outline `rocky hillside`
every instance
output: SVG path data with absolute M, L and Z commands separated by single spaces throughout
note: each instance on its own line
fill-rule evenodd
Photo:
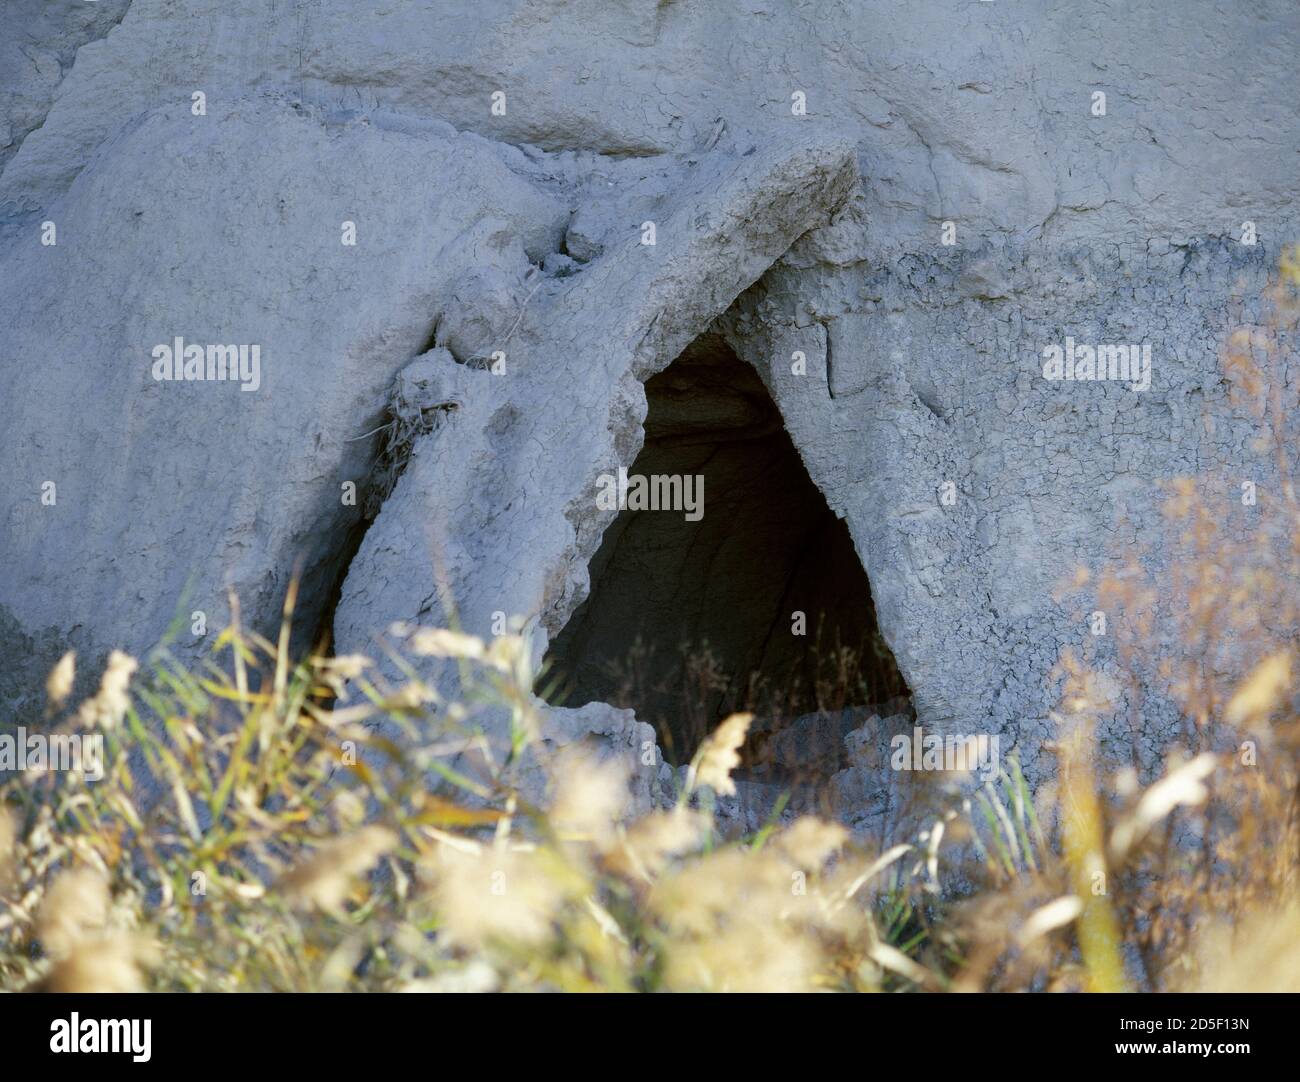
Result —
M 1226 335 L 1266 320 L 1263 294 L 1296 227 L 1300 13 L 1292 0 L 1082 0 L 1072 3 L 725 0 L 420 0 L 388 5 L 240 0 L 12 0 L 0 15 L 0 553 L 0 694 L 15 717 L 37 717 L 44 672 L 71 645 L 92 664 L 116 646 L 141 654 L 170 633 L 179 653 L 197 658 L 229 619 L 233 591 L 246 626 L 271 630 L 295 568 L 305 584 L 297 616 L 305 647 L 328 630 L 338 652 L 372 652 L 393 626 L 458 626 L 488 637 L 510 616 L 523 618 L 539 663 L 611 565 L 670 611 L 674 593 L 650 584 L 693 560 L 693 591 L 735 608 L 733 637 L 746 656 L 789 657 L 794 614 L 833 610 L 825 576 L 795 576 L 761 608 L 744 604 L 766 577 L 791 576 L 790 560 L 747 540 L 754 520 L 708 492 L 705 542 L 664 563 L 659 541 L 594 560 L 620 511 L 597 500 L 601 478 L 634 466 L 646 440 L 647 384 L 690 351 L 712 350 L 752 369 L 756 417 L 778 419 L 827 511 L 844 524 L 868 583 L 872 618 L 924 726 L 939 732 L 997 734 L 1020 749 L 1030 779 L 1049 776 L 1053 669 L 1065 648 L 1088 653 L 1102 676 L 1115 668 L 1119 632 L 1143 634 L 1142 612 L 1059 590 L 1140 558 L 1153 574 L 1179 560 L 1160 517 L 1167 482 L 1189 473 L 1219 479 L 1224 520 L 1242 535 L 1284 480 L 1220 364 Z M 1175 714 L 1154 668 L 1140 688 L 1120 687 L 1108 749 L 1158 761 Z M 656 734 L 624 706 L 552 706 L 555 729 L 632 755 Z M 825 511 L 758 475 L 743 490 L 796 518 Z M 730 432 L 740 422 L 723 394 L 697 400 L 694 428 Z

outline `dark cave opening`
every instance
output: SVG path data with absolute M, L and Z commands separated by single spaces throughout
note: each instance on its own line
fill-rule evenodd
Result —
M 648 408 L 643 449 L 628 472 L 629 477 L 703 478 L 703 515 L 693 522 L 683 510 L 619 510 L 591 563 L 591 593 L 551 644 L 538 690 L 551 704 L 576 706 L 597 700 L 635 709 L 639 720 L 653 723 L 669 761 L 685 761 L 705 734 L 732 710 L 753 710 L 756 730 L 771 732 L 804 715 L 895 703 L 909 693 L 877 628 L 870 586 L 844 522 L 836 517 L 809 476 L 760 377 L 719 337 L 708 333 L 696 339 L 665 371 L 646 382 Z M 746 757 L 761 754 L 752 740 Z

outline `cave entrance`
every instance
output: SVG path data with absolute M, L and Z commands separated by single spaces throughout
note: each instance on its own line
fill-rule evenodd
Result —
M 590 566 L 591 592 L 550 646 L 538 691 L 553 705 L 579 706 L 595 700 L 635 709 L 638 719 L 653 724 L 669 761 L 688 760 L 702 737 L 732 710 L 753 710 L 757 716 L 746 760 L 760 756 L 764 736 L 809 715 L 850 718 L 867 707 L 895 706 L 908 691 L 877 628 L 870 586 L 846 528 L 809 477 L 768 392 L 752 367 L 739 359 L 719 335 L 701 335 L 668 368 L 645 384 L 648 406 L 643 449 L 628 472 L 629 478 L 703 478 L 703 516 L 675 510 L 635 510 L 632 496 L 606 531 Z

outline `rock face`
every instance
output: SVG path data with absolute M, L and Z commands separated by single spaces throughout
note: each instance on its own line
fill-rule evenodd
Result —
M 30 133 L 41 125 L 64 78 L 79 52 L 92 46 L 122 20 L 131 0 L 97 0 L 92 4 L 82 0 L 9 0 L 0 11 L 0 171 Z
M 417 445 L 404 472 L 367 534 L 348 572 L 333 623 L 341 649 L 361 649 L 389 624 L 456 626 L 487 638 L 504 615 L 528 616 L 538 658 L 588 591 L 588 565 L 615 513 L 594 499 L 601 475 L 632 462 L 641 444 L 646 405 L 643 381 L 664 368 L 795 240 L 846 200 L 857 176 L 850 146 L 838 140 L 790 138 L 739 156 L 715 153 L 686 171 L 680 187 L 659 205 L 655 245 L 643 244 L 635 231 L 577 275 L 540 281 L 511 326 L 501 325 L 477 352 L 503 354 L 503 374 L 446 361 L 442 397 L 457 403 L 442 425 Z M 456 684 L 453 663 L 431 674 L 445 688 Z
M 296 560 L 305 566 L 305 626 L 332 616 L 339 650 L 367 649 L 394 620 L 490 632 L 497 612 L 526 618 L 538 661 L 589 593 L 590 564 L 615 513 L 596 506 L 597 479 L 637 459 L 649 381 L 702 336 L 722 342 L 761 379 L 812 481 L 850 535 L 920 722 L 938 731 L 999 734 L 1019 748 L 1031 780 L 1051 774 L 1048 675 L 1063 648 L 1082 644 L 1089 628 L 1053 591 L 1080 566 L 1102 571 L 1138 544 L 1155 571 L 1177 555 L 1159 547 L 1161 482 L 1188 472 L 1222 474 L 1231 515 L 1239 480 L 1277 486 L 1276 468 L 1252 452 L 1258 422 L 1230 404 L 1217 353 L 1229 327 L 1260 318 L 1259 296 L 1293 227 L 1300 19 L 1292 0 L 1081 2 L 1048 10 L 1003 2 L 929 5 L 633 0 L 268 5 L 258 0 L 103 0 L 99 5 L 11 3 L 0 17 L 0 319 L 5 390 L 0 406 L 0 697 L 21 712 L 49 662 L 68 641 L 93 658 L 114 646 L 146 650 L 181 613 L 180 651 L 201 652 L 191 612 L 220 628 L 227 587 L 240 593 L 247 623 L 269 625 Z M 185 344 L 259 346 L 260 384 L 154 380 L 154 348 Z M 1149 380 L 1047 380 L 1044 348 L 1150 346 Z M 1148 762 L 1159 760 L 1174 714 L 1154 676 L 1138 713 L 1100 735 L 1116 754 L 1135 736 Z M 637 723 L 595 707 L 554 715 L 567 740 L 584 724 L 634 748 Z M 396 450 L 374 434 L 403 402 L 417 421 Z M 1114 661 L 1106 638 L 1090 643 L 1103 670 Z
M 185 105 L 140 116 L 112 153 L 82 173 L 51 214 L 58 243 L 43 247 L 34 235 L 9 249 L 1 298 L 11 412 L 0 436 L 0 454 L 19 482 L 6 485 L 3 518 L 9 562 L 0 599 L 5 623 L 51 641 L 65 635 L 89 655 L 113 643 L 138 652 L 152 645 L 179 613 L 181 650 L 203 641 L 191 628 L 225 626 L 227 589 L 236 590 L 254 627 L 273 621 L 295 562 L 302 560 L 308 627 L 339 573 L 345 538 L 362 511 L 345 486 L 364 486 L 372 454 L 365 433 L 379 424 L 394 374 L 427 342 L 442 305 L 465 278 L 486 268 L 521 282 L 530 261 L 558 244 L 566 217 L 561 206 L 512 172 L 494 148 L 472 137 L 409 135 L 359 123 L 328 124 L 285 105 L 249 101 L 232 106 L 216 103 L 199 124 Z M 248 346 L 247 365 L 237 380 L 157 380 L 157 346 L 176 350 L 176 339 L 200 347 L 205 377 L 212 345 Z M 370 203 L 354 247 L 340 244 L 342 226 Z

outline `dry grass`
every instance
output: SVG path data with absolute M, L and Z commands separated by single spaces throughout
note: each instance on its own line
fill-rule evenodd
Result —
M 417 681 L 381 691 L 365 658 L 334 658 L 289 665 L 279 646 L 233 629 L 222 636 L 228 666 L 197 677 L 165 663 L 137 683 L 119 713 L 70 711 L 77 724 L 95 724 L 109 742 L 109 773 L 96 783 L 70 772 L 16 777 L 5 788 L 0 927 L 0 978 L 6 988 L 222 990 L 422 989 L 443 988 L 681 989 L 874 988 L 921 970 L 881 939 L 869 908 L 865 857 L 848 847 L 844 828 L 809 818 L 734 845 L 717 845 L 701 787 L 725 793 L 749 719 L 737 715 L 701 745 L 679 803 L 626 822 L 627 778 L 620 766 L 587 761 L 555 763 L 547 815 L 528 805 L 502 762 L 487 785 L 458 774 L 454 750 L 466 746 L 453 720 L 460 712 Z M 413 639 L 415 652 L 462 659 L 469 675 L 466 696 L 526 705 L 531 681 L 523 642 L 508 635 L 489 644 L 451 632 L 426 632 Z M 364 723 L 381 717 L 408 730 L 400 746 Z M 531 723 L 520 717 L 516 742 L 527 747 Z
M 1296 951 L 1294 772 L 1246 772 L 1230 759 L 1202 752 L 1141 791 L 1129 779 L 1105 796 L 1092 773 L 1090 674 L 1072 661 L 1064 668 L 1060 787 L 1034 798 L 1013 760 L 1002 779 L 937 812 L 921 836 L 883 852 L 812 816 L 724 844 L 712 828 L 712 793 L 727 794 L 750 719 L 737 714 L 700 745 L 675 806 L 626 817 L 627 776 L 616 764 L 555 761 L 546 812 L 530 805 L 502 761 L 486 784 L 458 773 L 459 710 L 416 681 L 381 691 L 365 658 L 331 658 L 290 666 L 276 645 L 232 631 L 223 636 L 229 669 L 197 677 L 163 663 L 122 696 L 119 659 L 93 710 L 67 710 L 77 725 L 97 725 L 109 743 L 109 774 L 97 783 L 66 772 L 10 780 L 0 827 L 0 981 L 6 988 L 219 990 L 432 989 L 698 990 L 1095 989 L 1287 984 L 1295 971 L 1280 962 Z M 416 650 L 464 660 L 470 697 L 528 704 L 524 643 L 507 637 L 490 644 L 448 632 L 416 637 Z M 1214 861 L 1177 842 L 1178 827 L 1218 823 Z M 408 730 L 400 746 L 364 723 L 382 717 Z M 516 722 L 518 748 L 531 743 L 526 705 Z

